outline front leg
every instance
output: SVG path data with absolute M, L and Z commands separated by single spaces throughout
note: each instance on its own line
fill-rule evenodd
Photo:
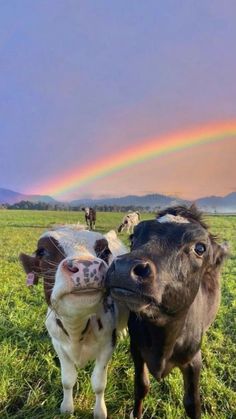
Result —
M 142 416 L 142 406 L 143 400 L 148 392 L 149 388 L 149 380 L 147 368 L 141 355 L 135 343 L 132 343 L 131 339 L 131 352 L 134 363 L 135 371 L 134 392 L 135 398 L 133 411 L 130 416 L 130 419 L 140 419 Z
M 59 344 L 53 342 L 54 347 L 58 355 L 60 361 L 61 369 L 61 378 L 63 389 L 63 400 L 61 404 L 60 409 L 61 413 L 74 413 L 73 392 L 73 388 L 76 382 L 77 377 L 77 373 L 75 365 L 70 359 L 64 352 L 61 348 Z
M 108 363 L 112 355 L 113 350 L 112 346 L 109 350 L 103 349 L 103 353 L 99 354 L 96 360 L 95 366 L 92 374 L 91 381 L 93 390 L 96 396 L 96 400 L 94 408 L 94 419 L 107 419 L 107 411 L 104 398 L 104 394 L 107 382 L 107 373 Z
M 184 382 L 184 405 L 186 412 L 187 416 L 188 416 L 192 419 L 199 419 L 201 416 L 201 407 L 200 398 L 199 385 L 201 365 L 202 365 L 201 358 L 201 351 L 199 351 L 191 361 L 185 366 L 181 368 L 183 374 Z

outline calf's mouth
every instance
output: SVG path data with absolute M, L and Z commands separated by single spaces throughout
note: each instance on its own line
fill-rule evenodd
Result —
M 151 297 L 144 295 L 139 292 L 128 288 L 116 286 L 115 286 L 110 289 L 111 293 L 112 296 L 117 299 L 122 301 L 126 301 L 128 302 L 132 300 L 136 302 L 145 303 L 152 303 L 153 301 L 153 299 Z
M 82 288 L 74 289 L 69 293 L 72 294 L 79 295 L 88 294 L 92 294 L 105 293 L 105 289 L 103 288 L 99 288 L 92 287 L 88 288 Z

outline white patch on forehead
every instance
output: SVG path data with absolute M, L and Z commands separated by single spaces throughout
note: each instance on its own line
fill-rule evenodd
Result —
M 59 244 L 62 248 L 65 253 L 66 257 L 78 255 L 83 254 L 91 254 L 96 256 L 94 248 L 95 242 L 104 237 L 99 233 L 93 232 L 85 230 L 80 230 L 73 228 L 67 227 L 63 227 L 54 231 L 50 231 L 43 234 L 41 237 L 51 237 L 58 241 Z
M 167 214 L 159 218 L 157 218 L 157 221 L 161 223 L 190 223 L 189 220 L 179 215 L 178 215 Z

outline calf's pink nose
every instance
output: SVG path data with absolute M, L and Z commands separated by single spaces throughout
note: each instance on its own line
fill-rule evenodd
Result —
M 94 286 L 101 285 L 105 279 L 105 275 L 107 268 L 106 264 L 102 260 L 98 259 L 68 259 L 63 262 L 63 268 L 69 271 L 72 280 L 76 286 L 81 286 L 92 285 Z

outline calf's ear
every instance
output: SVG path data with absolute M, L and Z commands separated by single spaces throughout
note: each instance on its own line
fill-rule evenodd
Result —
M 22 253 L 19 255 L 19 259 L 24 269 L 27 274 L 26 284 L 29 286 L 32 285 L 37 285 L 39 280 L 38 276 L 36 272 L 39 271 L 39 266 L 37 262 L 36 257 Z
M 223 242 L 222 244 L 213 243 L 213 263 L 216 267 L 220 267 L 223 263 L 225 259 L 229 256 L 230 252 L 229 244 L 227 242 Z
M 109 232 L 105 234 L 106 239 L 109 240 L 113 240 L 117 239 L 117 235 L 115 230 L 110 230 Z

